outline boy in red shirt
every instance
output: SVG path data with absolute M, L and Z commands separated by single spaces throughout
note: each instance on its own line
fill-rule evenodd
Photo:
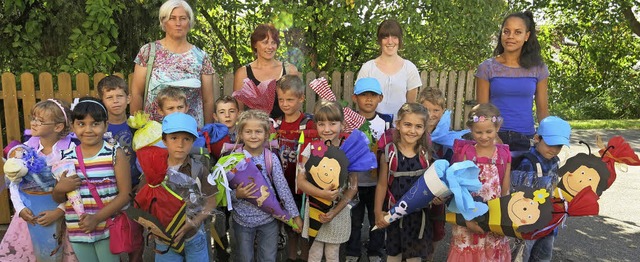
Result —
M 277 83 L 277 93 L 278 103 L 284 114 L 282 117 L 275 119 L 276 123 L 276 129 L 279 135 L 280 157 L 284 174 L 297 206 L 300 210 L 302 203 L 302 193 L 296 191 L 295 181 L 298 158 L 298 142 L 302 130 L 315 129 L 315 124 L 313 123 L 311 115 L 302 112 L 302 107 L 305 100 L 305 88 L 303 82 L 298 76 L 292 75 L 284 75 Z M 300 260 L 304 261 L 308 256 L 308 241 L 286 226 L 287 230 L 289 243 L 288 248 L 288 261 L 296 261 L 298 247 L 301 251 Z

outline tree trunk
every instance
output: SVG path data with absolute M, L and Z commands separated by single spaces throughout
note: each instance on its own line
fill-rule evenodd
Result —
M 622 10 L 624 16 L 629 23 L 630 28 L 635 35 L 640 36 L 640 24 L 634 14 L 631 6 L 624 6 Z

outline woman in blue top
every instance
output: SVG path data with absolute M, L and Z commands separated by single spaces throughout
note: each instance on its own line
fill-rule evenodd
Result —
M 511 151 L 527 151 L 530 146 L 530 142 L 535 132 L 533 114 L 533 101 L 535 100 L 537 121 L 540 121 L 549 115 L 547 90 L 549 72 L 540 55 L 540 46 L 536 36 L 533 14 L 529 11 L 511 14 L 504 19 L 498 39 L 498 43 L 494 51 L 495 58 L 489 58 L 479 65 L 476 75 L 477 86 L 476 95 L 478 103 L 492 103 L 498 107 L 504 118 L 504 122 L 500 129 L 499 136 L 505 144 L 509 144 Z

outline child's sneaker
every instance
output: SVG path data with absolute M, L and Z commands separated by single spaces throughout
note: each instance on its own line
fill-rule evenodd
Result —
M 357 262 L 359 258 L 360 257 L 350 256 L 346 256 L 346 260 L 344 261 L 349 262 Z
M 370 256 L 368 257 L 369 261 L 370 262 L 380 262 L 382 261 L 381 257 L 377 256 Z

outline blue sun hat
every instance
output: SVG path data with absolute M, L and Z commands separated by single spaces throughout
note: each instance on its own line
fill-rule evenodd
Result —
M 542 137 L 546 144 L 552 146 L 560 145 L 564 145 L 569 146 L 570 137 L 571 133 L 571 128 L 568 122 L 556 116 L 549 116 L 540 121 L 537 134 Z
M 198 136 L 197 127 L 197 123 L 195 119 L 191 116 L 187 114 L 179 112 L 175 112 L 164 117 L 162 124 L 162 132 L 165 134 L 169 134 L 179 132 L 186 132 L 192 135 L 197 138 Z
M 377 94 L 382 95 L 382 91 L 381 86 L 378 80 L 375 78 L 367 77 L 369 78 L 362 78 L 357 80 L 354 89 L 354 93 L 355 95 L 359 95 L 365 92 L 372 92 Z

